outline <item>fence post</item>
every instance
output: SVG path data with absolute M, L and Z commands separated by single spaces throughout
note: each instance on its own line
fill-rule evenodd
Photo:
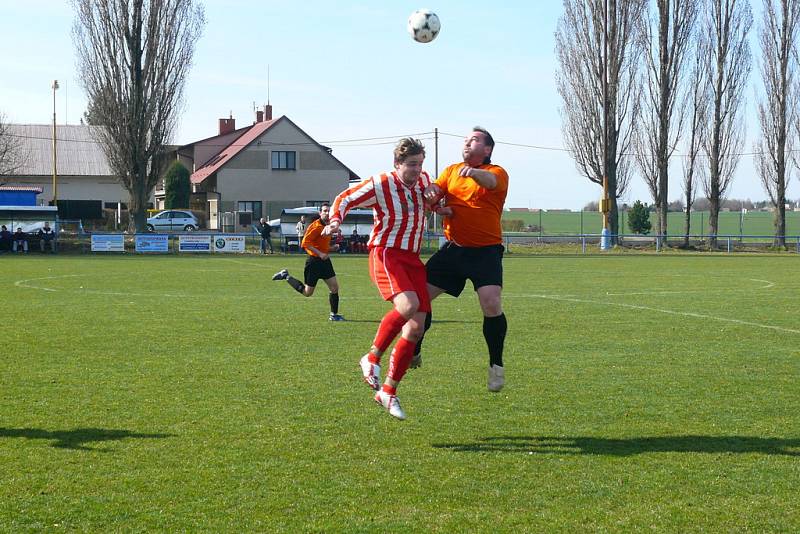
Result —
M 730 253 L 732 252 L 732 241 L 730 236 L 728 236 L 727 239 L 727 252 Z
M 582 253 L 585 254 L 586 252 L 586 239 L 584 235 L 581 236 L 582 246 Z M 798 240 L 798 246 L 800 250 L 800 237 Z

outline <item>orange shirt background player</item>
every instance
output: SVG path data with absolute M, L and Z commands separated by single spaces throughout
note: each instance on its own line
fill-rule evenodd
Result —
M 460 169 L 466 165 L 462 162 L 446 168 L 435 182 L 445 193 L 446 205 L 453 209 L 453 216 L 444 218 L 443 226 L 446 238 L 463 247 L 478 247 L 501 244 L 502 240 L 501 216 L 508 189 L 508 174 L 502 167 L 491 164 L 484 164 L 475 168 L 491 172 L 496 178 L 496 187 L 492 190 L 484 188 L 471 178 L 459 176 Z
M 322 231 L 325 226 L 318 217 L 306 229 L 301 245 L 309 255 L 319 257 L 315 252 L 307 247 L 312 246 L 324 254 L 328 254 L 329 252 L 331 241 L 331 236 L 322 235 Z

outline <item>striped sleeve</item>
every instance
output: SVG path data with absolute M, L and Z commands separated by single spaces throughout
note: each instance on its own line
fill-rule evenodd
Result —
M 364 208 L 372 208 L 377 204 L 376 197 L 374 179 L 370 177 L 357 185 L 344 191 L 338 195 L 332 203 L 330 220 L 341 223 L 349 210 L 359 207 Z

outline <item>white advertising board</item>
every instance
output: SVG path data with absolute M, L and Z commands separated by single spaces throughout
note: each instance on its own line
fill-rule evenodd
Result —
M 168 242 L 169 236 L 164 234 L 155 234 L 149 233 L 147 234 L 137 234 L 135 237 L 135 251 L 140 253 L 147 252 L 168 252 Z
M 179 252 L 192 252 L 211 253 L 211 248 L 212 236 L 208 235 L 179 235 Z
M 93 234 L 91 237 L 91 252 L 124 252 L 124 235 L 120 234 L 110 234 L 106 235 L 98 234 Z
M 245 252 L 245 236 L 231 235 L 219 235 L 213 237 L 214 252 L 227 253 L 241 253 Z

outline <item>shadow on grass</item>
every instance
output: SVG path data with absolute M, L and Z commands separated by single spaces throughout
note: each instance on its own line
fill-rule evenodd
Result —
M 433 325 L 442 324 L 475 324 L 482 323 L 482 320 L 433 320 Z M 349 319 L 349 318 L 345 321 L 353 323 L 369 323 L 380 324 L 381 320 L 379 319 Z
M 638 454 L 658 452 L 689 452 L 719 454 L 724 453 L 738 453 L 745 454 L 756 453 L 770 455 L 800 456 L 800 439 L 765 438 L 749 436 L 688 436 L 643 437 L 624 439 L 585 437 L 509 436 L 485 437 L 470 443 L 455 443 L 433 444 L 434 449 L 447 449 L 458 452 L 547 454 L 580 455 L 632 456 Z
M 97 450 L 84 445 L 88 443 L 120 440 L 128 438 L 140 438 L 149 439 L 170 437 L 170 434 L 149 434 L 139 433 L 123 430 L 88 428 L 79 428 L 71 430 L 53 431 L 26 428 L 18 429 L 0 427 L 0 438 L 21 438 L 32 439 L 55 440 L 51 447 L 80 450 Z

